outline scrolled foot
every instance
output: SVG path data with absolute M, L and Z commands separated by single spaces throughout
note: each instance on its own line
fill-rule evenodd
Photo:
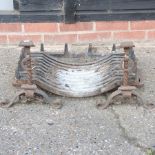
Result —
M 20 96 L 23 95 L 25 95 L 25 92 L 23 91 L 19 91 L 21 92 L 17 92 L 15 96 L 12 100 L 7 106 L 9 109 L 11 107 L 20 100 Z
M 122 92 L 119 90 L 118 90 L 114 92 L 108 97 L 108 101 L 107 99 L 105 106 L 104 104 L 102 108 L 105 109 L 112 103 L 112 101 L 116 96 L 121 95 L 122 95 Z
M 134 91 L 132 91 L 132 95 L 137 97 L 138 102 L 139 100 L 138 105 L 144 105 L 144 103 L 142 98 L 138 92 Z
M 35 93 L 33 94 L 35 94 L 42 97 L 42 98 L 44 102 L 45 103 L 49 104 L 50 102 L 50 100 L 47 94 L 41 90 L 37 90 L 39 89 L 35 90 Z

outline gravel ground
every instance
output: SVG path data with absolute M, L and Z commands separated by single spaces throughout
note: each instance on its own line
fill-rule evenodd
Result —
M 33 103 L 31 104 L 23 104 L 17 105 L 9 109 L 4 108 L 0 108 L 0 155 L 145 155 L 148 149 L 148 148 L 155 149 L 155 108 L 149 108 L 139 107 L 127 104 L 116 106 L 112 106 L 105 110 L 100 110 L 95 107 L 96 103 L 105 102 L 105 96 L 98 96 L 96 97 L 80 99 L 66 98 L 62 98 L 64 105 L 62 109 L 53 109 L 51 105 L 45 105 Z M 146 104 L 155 104 L 155 47 L 148 43 L 146 48 L 141 49 L 142 45 L 137 43 L 138 46 L 135 50 L 139 60 L 138 65 L 141 71 L 143 82 L 145 86 L 139 90 Z M 20 48 L 10 47 L 0 47 L 0 99 L 3 100 L 12 98 L 17 90 L 11 84 L 14 77 L 14 73 L 20 52 Z

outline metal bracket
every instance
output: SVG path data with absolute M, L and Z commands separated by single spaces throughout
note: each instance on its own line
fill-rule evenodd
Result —
M 137 98 L 138 100 L 139 98 L 140 104 L 143 104 L 143 101 L 141 97 L 138 92 L 134 91 L 136 90 L 136 87 L 134 86 L 129 86 L 129 59 L 129 50 L 134 47 L 133 43 L 131 42 L 125 42 L 121 44 L 120 48 L 123 48 L 124 50 L 125 55 L 124 56 L 124 60 L 123 65 L 124 69 L 123 80 L 123 85 L 119 87 L 117 91 L 116 91 L 111 94 L 106 102 L 106 103 L 103 107 L 103 109 L 107 108 L 112 102 L 112 101 L 115 97 L 120 95 L 124 97 L 125 98 L 131 98 L 132 96 L 136 96 Z
M 108 98 L 108 101 L 107 99 L 105 106 L 104 104 L 102 108 L 105 109 L 111 104 L 112 104 L 113 99 L 118 96 L 120 95 L 124 97 L 122 98 L 130 98 L 135 96 L 139 100 L 139 104 L 142 104 L 143 106 L 144 102 L 143 104 L 143 100 L 138 92 L 136 92 L 136 87 L 132 86 L 124 86 L 126 87 L 122 86 L 117 89 L 119 90 L 117 90 L 111 94 Z
M 26 84 L 22 84 L 21 87 L 22 91 L 18 92 L 12 100 L 8 106 L 9 107 L 13 106 L 16 102 L 20 100 L 20 98 L 22 95 L 26 97 L 26 98 L 35 99 L 35 98 L 37 95 L 42 97 L 44 102 L 46 103 L 50 103 L 50 101 L 48 95 L 41 90 L 40 91 L 34 83 L 33 85 L 32 76 L 32 62 L 31 55 L 30 51 L 31 47 L 34 47 L 34 45 L 32 41 L 26 40 L 28 41 L 21 41 L 19 45 L 21 47 L 23 47 L 22 53 L 23 52 L 25 58 L 22 60 L 27 61 L 25 66 L 22 65 L 23 68 L 27 70 L 27 72 L 29 79 L 28 79 Z
M 20 100 L 21 96 L 24 96 L 29 99 L 35 99 L 37 95 L 38 96 L 42 97 L 42 98 L 44 102 L 44 103 L 48 103 L 49 105 L 50 101 L 50 100 L 47 94 L 41 90 L 38 89 L 36 85 L 23 84 L 21 87 L 22 89 L 24 89 L 19 92 L 17 92 L 17 93 L 10 103 L 9 103 L 7 107 L 11 107 Z

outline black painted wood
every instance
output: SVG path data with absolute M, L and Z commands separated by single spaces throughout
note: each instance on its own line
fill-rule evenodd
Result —
M 14 9 L 19 11 L 19 0 L 13 0 Z
M 80 11 L 87 11 L 90 10 L 88 11 L 92 10 L 90 11 L 104 10 L 108 10 L 109 8 L 109 6 L 110 0 L 78 0 L 77 3 L 78 3 L 77 6 L 77 10 Z
M 0 12 L 0 22 L 54 22 L 58 22 L 73 23 L 79 21 L 100 21 L 105 20 L 103 21 L 120 20 L 146 20 L 144 19 L 150 20 L 155 19 L 155 0 L 14 0 L 14 6 L 16 11 L 14 12 Z
M 20 0 L 20 11 L 23 12 L 42 12 L 47 11 L 47 12 L 49 11 L 60 10 L 62 9 L 63 1 L 64 0 Z
M 147 10 L 155 9 L 155 0 L 111 0 L 111 10 L 145 10 L 149 9 Z
M 111 13 L 99 12 L 90 12 L 86 14 L 87 13 L 78 13 L 76 17 L 77 22 L 78 21 L 82 21 L 86 22 L 91 21 L 129 21 L 127 20 L 131 21 L 146 20 L 155 20 L 155 11 L 151 11 L 141 12 L 135 11 L 137 12 L 115 12 Z
M 155 0 L 78 0 L 77 10 L 86 11 L 90 10 L 93 11 L 101 11 L 108 10 L 106 11 L 112 10 L 110 11 L 119 10 L 144 10 L 149 9 L 147 10 L 154 9 L 155 9 Z
M 77 5 L 77 0 L 64 0 L 63 9 L 64 13 L 63 11 L 64 17 L 64 22 L 67 23 L 74 23 L 76 19 L 75 20 L 76 16 L 75 14 Z

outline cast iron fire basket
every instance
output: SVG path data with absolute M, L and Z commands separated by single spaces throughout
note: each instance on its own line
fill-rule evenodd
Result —
M 47 51 L 31 52 L 32 74 L 32 82 L 42 89 L 48 92 L 59 95 L 63 96 L 72 97 L 86 97 L 98 95 L 107 92 L 116 88 L 122 85 L 123 77 L 123 65 L 124 53 L 120 50 L 116 50 L 115 46 L 113 46 L 113 50 L 106 54 L 102 55 L 97 55 L 92 52 L 92 45 L 90 44 L 88 49 L 83 55 L 79 54 L 72 54 L 68 51 L 67 44 L 65 46 L 64 54 L 53 54 Z M 28 60 L 27 57 L 27 52 L 24 48 L 30 45 L 26 44 L 23 48 L 21 53 L 20 58 L 16 72 L 16 79 L 14 84 L 20 84 L 27 83 L 28 75 L 25 67 Z M 133 48 L 130 48 L 129 55 L 129 84 L 133 85 L 137 84 L 138 75 L 137 74 L 137 61 L 134 52 Z

